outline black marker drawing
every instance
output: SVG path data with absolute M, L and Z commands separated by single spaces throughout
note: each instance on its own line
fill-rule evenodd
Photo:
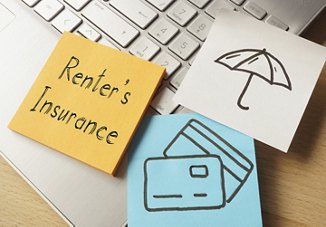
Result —
M 228 68 L 232 71 L 238 71 L 245 72 L 249 73 L 249 77 L 245 86 L 238 99 L 237 104 L 240 108 L 247 111 L 250 108 L 242 105 L 242 99 L 253 77 L 255 76 L 259 77 L 267 82 L 272 85 L 276 85 L 284 87 L 288 89 L 288 90 L 292 90 L 292 87 L 290 79 L 282 63 L 274 56 L 265 49 L 241 49 L 224 54 L 216 59 L 214 62 L 221 64 Z
M 252 163 L 247 157 L 218 134 L 199 121 L 191 118 L 187 123 L 177 134 L 168 145 L 163 152 L 163 157 L 152 157 L 145 160 L 144 165 L 144 207 L 148 212 L 165 211 L 209 210 L 216 209 L 221 209 L 231 202 L 246 182 L 254 167 Z M 163 173 L 164 177 L 157 177 L 157 170 Z M 213 184 L 214 190 L 211 190 Z
M 226 198 L 224 186 L 224 177 L 221 166 L 221 160 L 219 156 L 215 155 L 198 155 L 196 156 L 161 157 L 148 158 L 144 164 L 144 203 L 146 211 L 175 211 L 198 210 L 205 210 L 218 209 L 224 207 L 226 203 Z M 158 179 L 150 173 L 152 169 L 159 167 L 163 170 L 168 168 L 173 169 L 177 166 L 179 167 L 177 172 L 167 173 L 165 179 Z M 209 187 L 204 187 L 209 183 L 217 188 L 213 193 L 208 193 L 207 191 L 203 191 L 204 189 L 209 190 Z M 192 188 L 191 192 L 189 192 L 189 188 Z M 205 171 L 201 173 L 202 170 L 206 170 Z

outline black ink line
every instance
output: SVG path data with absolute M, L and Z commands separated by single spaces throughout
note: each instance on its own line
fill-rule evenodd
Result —
M 197 142 L 192 138 L 188 135 L 183 132 L 179 133 L 184 136 L 189 140 L 195 145 L 201 149 L 201 150 L 207 154 L 210 154 L 208 150 L 207 152 L 207 149 L 206 149 Z
M 238 96 L 237 104 L 240 108 L 244 110 L 248 110 L 249 108 L 248 106 L 244 106 L 241 104 L 243 97 L 247 90 L 252 79 L 254 75 L 255 74 L 250 74 L 250 75 L 247 81 L 245 86 L 242 91 L 239 97 Z
M 258 60 L 260 58 L 258 57 L 255 58 L 249 62 L 248 61 L 248 65 Z
M 165 149 L 163 153 L 164 156 L 167 157 L 168 157 L 167 153 L 169 149 L 177 140 L 181 134 L 187 127 L 188 126 L 187 124 L 183 127 L 182 128 L 168 145 Z
M 252 50 L 254 51 L 258 52 L 257 53 L 241 61 L 236 65 L 231 69 L 233 70 L 237 70 L 237 68 L 246 62 L 250 61 L 252 59 L 256 58 L 256 57 L 265 53 L 265 49 L 261 50 Z
M 181 211 L 185 211 L 202 210 L 214 210 L 224 208 L 226 204 L 224 202 L 224 204 L 216 206 L 208 206 L 184 207 L 175 207 L 157 208 L 148 208 L 147 211 L 151 212 L 174 211 L 174 212 Z
M 273 82 L 273 84 L 277 85 L 282 86 L 290 90 L 291 92 L 292 88 L 292 85 L 289 77 L 283 65 L 280 60 L 277 59 L 277 58 L 270 54 L 267 55 L 274 60 L 279 64 L 281 68 L 284 73 L 285 76 L 288 83 L 288 85 L 282 84 L 277 82 Z
M 198 132 L 200 134 L 216 146 L 226 155 L 231 159 L 245 170 L 250 172 L 253 168 L 254 167 L 251 161 L 236 148 L 227 141 L 222 137 L 218 134 L 213 131 L 205 125 L 199 121 L 194 119 L 193 119 L 189 121 L 189 124 L 192 128 L 191 122 L 193 122 L 199 125 L 213 135 L 229 148 L 243 159 L 244 159 L 244 161 L 248 163 L 250 167 L 248 168 L 238 161 L 232 156 L 224 149 L 207 136 L 197 129 L 196 129 Z
M 193 196 L 196 197 L 207 197 L 207 194 L 205 193 L 194 193 Z
M 219 149 L 228 157 L 241 167 L 243 169 L 246 171 L 249 171 L 249 169 L 237 160 L 224 149 L 214 141 L 199 130 L 191 125 L 188 126 L 192 127 L 195 130 L 207 140 L 210 142 Z M 229 143 L 225 143 L 225 140 L 222 140 L 220 136 L 216 136 L 218 135 L 214 133 L 212 133 L 212 131 L 207 129 L 206 126 L 200 125 L 210 132 L 229 147 L 238 154 L 241 152 L 237 150 L 233 146 L 231 147 Z M 245 156 L 238 155 L 240 156 L 248 162 L 250 166 L 250 164 L 251 162 L 245 158 L 243 157 Z
M 228 56 L 227 55 L 226 59 L 229 59 L 240 56 L 242 54 L 234 54 L 236 55 Z
M 192 119 L 186 124 L 191 126 L 192 122 L 199 125 L 217 138 L 234 152 L 238 155 L 246 162 L 250 165 L 250 168 L 249 168 L 247 173 L 241 182 L 236 189 L 226 201 L 226 202 L 230 203 L 243 186 L 244 184 L 247 180 L 254 168 L 254 166 L 252 162 L 243 154 L 226 140 L 201 122 L 195 119 Z M 211 139 L 200 132 L 197 132 L 201 134 L 208 140 L 220 149 L 226 155 L 236 163 L 243 168 L 248 169 L 244 166 L 238 161 L 225 150 L 217 144 Z M 225 185 L 225 181 L 223 172 L 221 172 L 222 181 L 223 189 L 222 187 L 223 193 L 223 202 L 225 198 L 225 193 L 224 189 Z M 226 205 L 224 204 L 223 208 Z
M 224 165 L 223 164 L 223 168 L 231 175 L 238 181 L 241 183 L 242 181 L 242 179 L 231 170 L 227 167 Z
M 153 208 L 149 207 L 148 201 L 147 198 L 148 193 L 147 189 L 148 185 L 147 164 L 149 161 L 154 160 L 165 160 L 174 159 L 195 158 L 201 158 L 205 159 L 208 157 L 213 157 L 217 159 L 222 165 L 222 161 L 220 156 L 213 154 L 208 154 L 210 155 L 204 154 L 206 155 L 196 155 L 186 156 L 164 157 L 155 157 L 149 158 L 145 160 L 143 168 L 144 172 L 144 206 L 146 210 L 150 212 L 167 211 L 177 211 L 198 210 L 206 210 L 219 209 L 225 207 L 226 203 L 225 181 L 224 176 L 222 169 L 219 172 L 220 176 L 220 180 L 219 185 L 220 183 L 221 189 L 222 203 L 218 205 L 205 206 L 201 206 L 179 207 L 165 207 Z M 188 126 L 190 122 L 195 121 L 196 120 L 192 119 L 187 123 Z
M 35 111 L 36 109 L 36 108 L 45 95 L 50 88 L 51 90 L 51 87 L 49 86 L 45 86 L 45 88 L 42 94 L 32 109 L 29 110 L 31 111 Z
M 169 195 L 153 195 L 153 198 L 158 198 L 156 199 L 164 198 L 162 199 L 169 198 L 180 198 L 184 197 L 180 194 L 171 194 Z
M 194 178 L 207 178 L 207 177 L 209 174 L 208 169 L 206 165 L 193 165 L 189 167 L 190 176 Z M 196 174 L 195 172 L 195 175 L 193 170 L 194 168 L 197 169 L 199 168 L 204 169 L 205 173 L 203 174 Z
M 270 82 L 268 83 L 273 84 L 274 78 L 274 72 L 272 66 L 273 68 L 271 60 L 268 54 L 265 52 L 265 56 L 268 62 L 271 74 L 270 76 L 270 80 L 269 78 Z M 263 74 L 262 76 L 264 77 Z
M 147 195 L 147 189 L 148 181 L 147 170 L 146 165 L 149 160 L 148 158 L 147 160 L 145 160 L 143 168 L 144 176 L 144 206 L 146 210 L 150 211 L 148 206 Z

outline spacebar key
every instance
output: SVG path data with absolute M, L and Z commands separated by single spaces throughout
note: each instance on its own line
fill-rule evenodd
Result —
M 139 35 L 139 31 L 134 28 L 114 13 L 109 9 L 99 3 L 95 1 L 86 6 L 86 8 L 82 11 L 82 15 L 97 27 L 113 39 L 122 46 L 125 47 L 135 38 Z

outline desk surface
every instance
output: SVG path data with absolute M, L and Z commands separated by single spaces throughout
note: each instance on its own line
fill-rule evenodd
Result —
M 264 226 L 326 226 L 326 218 L 325 216 L 326 206 L 326 107 L 325 103 L 326 97 L 326 65 L 316 87 L 290 148 L 289 152 L 285 154 L 259 142 L 256 142 L 258 173 L 259 177 Z M 12 226 L 16 225 L 23 226 L 66 226 L 66 224 L 34 190 L 0 157 L 0 226 Z M 324 12 L 303 35 L 306 38 L 322 45 L 326 46 L 326 12 Z

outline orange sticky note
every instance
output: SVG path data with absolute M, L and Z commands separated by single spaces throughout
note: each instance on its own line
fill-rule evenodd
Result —
M 13 130 L 52 148 L 108 173 L 114 174 L 127 146 L 131 139 L 164 73 L 164 67 L 145 61 L 133 56 L 93 42 L 81 37 L 65 32 L 60 40 L 8 127 Z

